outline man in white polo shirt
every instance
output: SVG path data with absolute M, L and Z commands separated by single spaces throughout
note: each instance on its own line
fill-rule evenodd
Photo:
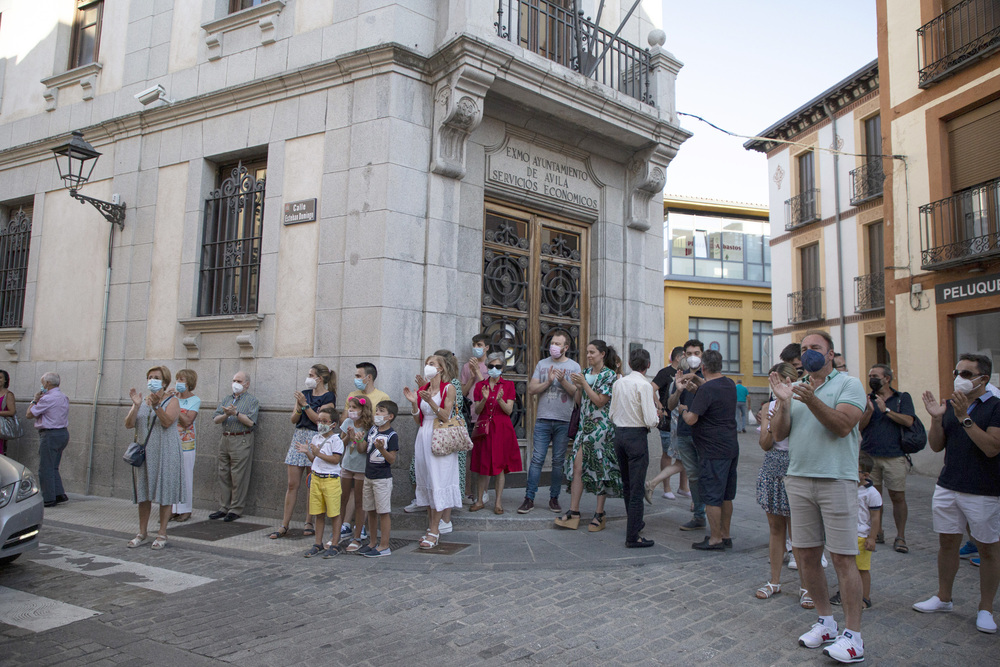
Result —
M 803 585 L 815 601 L 819 619 L 799 640 L 800 645 L 815 649 L 828 644 L 823 653 L 841 662 L 859 662 L 864 660 L 864 648 L 860 633 L 862 585 L 854 557 L 858 554 L 857 533 L 857 477 L 860 438 L 858 424 L 865 410 L 867 399 L 864 388 L 858 379 L 835 370 L 832 338 L 826 331 L 809 331 L 801 342 L 801 362 L 808 376 L 794 385 L 777 373 L 771 373 L 770 384 L 778 403 L 770 426 L 775 442 L 789 438 L 789 465 L 785 485 L 791 511 L 792 539 Z M 827 582 L 821 563 L 824 543 L 832 555 L 839 582 L 846 627 L 839 636 L 829 600 Z

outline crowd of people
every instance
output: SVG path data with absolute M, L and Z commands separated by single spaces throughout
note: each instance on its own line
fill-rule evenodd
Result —
M 828 333 L 814 330 L 784 349 L 769 375 L 770 397 L 752 412 L 746 387 L 723 374 L 723 356 L 694 338 L 671 350 L 670 363 L 649 380 L 650 357 L 643 348 L 631 350 L 625 365 L 614 348 L 598 338 L 586 344 L 584 368 L 571 357 L 571 336 L 557 329 L 548 337 L 548 356 L 534 367 L 526 393 L 537 398 L 525 492 L 518 514 L 533 512 L 544 462 L 552 450 L 548 509 L 557 514 L 554 529 L 579 530 L 583 492 L 596 496 L 596 512 L 586 525 L 589 532 L 605 531 L 607 498 L 622 498 L 626 510 L 625 547 L 642 549 L 655 543 L 644 535 L 644 508 L 661 484 L 664 499 L 690 498 L 691 517 L 679 530 L 707 532 L 691 548 L 720 553 L 734 547 L 731 526 L 740 454 L 739 434 L 756 422 L 764 457 L 756 482 L 756 500 L 767 516 L 770 572 L 754 596 L 763 601 L 782 593 L 782 568 L 797 570 L 799 604 L 820 616 L 798 642 L 844 663 L 864 660 L 861 613 L 872 606 L 872 552 L 883 542 L 883 485 L 892 505 L 895 552 L 908 553 L 906 485 L 911 456 L 927 444 L 945 457 L 932 502 L 933 526 L 940 539 L 936 594 L 912 606 L 918 613 L 951 612 L 953 583 L 961 557 L 980 567 L 980 600 L 976 626 L 981 632 L 996 633 L 992 608 L 1000 577 L 1000 391 L 989 382 L 993 365 L 986 355 L 962 354 L 954 370 L 954 392 L 940 401 L 929 391 L 920 396 L 931 420 L 929 430 L 919 421 L 910 395 L 893 387 L 893 368 L 877 363 L 867 373 L 868 390 L 851 374 Z M 315 539 L 306 557 L 330 558 L 346 551 L 374 558 L 390 555 L 392 469 L 401 447 L 394 425 L 401 407 L 376 386 L 376 365 L 361 361 L 342 409 L 337 407 L 336 374 L 321 363 L 311 366 L 300 390 L 292 392 L 291 439 L 285 460 L 288 473 L 281 525 L 267 537 L 278 540 L 288 534 L 302 484 L 309 486 L 303 534 Z M 516 385 L 506 377 L 512 359 L 481 334 L 473 338 L 470 360 L 460 366 L 453 351 L 439 350 L 426 358 L 421 372 L 401 391 L 416 427 L 410 472 L 415 498 L 404 511 L 426 511 L 427 523 L 418 548 L 433 551 L 453 528 L 451 514 L 468 502 L 470 513 L 486 509 L 490 482 L 496 490 L 492 511 L 501 516 L 506 475 L 523 470 L 514 417 L 518 402 Z M 166 547 L 168 524 L 191 519 L 198 411 L 197 372 L 181 368 L 174 382 L 167 366 L 155 366 L 146 371 L 146 395 L 133 387 L 124 423 L 145 455 L 133 466 L 133 499 L 138 507 L 139 531 L 126 545 L 132 549 L 148 542 L 152 503 L 159 505 L 159 525 L 151 549 Z M 230 522 L 240 519 L 246 504 L 260 406 L 246 372 L 239 371 L 212 418 L 222 431 L 217 462 L 219 505 L 208 519 Z M 46 508 L 68 501 L 57 467 L 68 440 L 68 398 L 59 390 L 59 374 L 45 373 L 25 415 L 39 431 L 39 477 Z M 662 449 L 658 475 L 648 476 L 648 434 L 657 428 Z M 0 417 L 17 414 L 6 372 L 0 370 Z M 831 597 L 824 571 L 828 550 L 839 588 Z M 559 502 L 564 484 L 571 498 L 565 512 Z M 835 604 L 843 607 L 842 629 L 832 616 Z M 332 532 L 325 543 L 327 518 Z M 676 494 L 669 483 L 677 475 Z

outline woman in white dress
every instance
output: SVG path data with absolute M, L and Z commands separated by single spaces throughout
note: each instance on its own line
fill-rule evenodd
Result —
M 461 508 L 462 496 L 459 480 L 459 464 L 457 452 L 443 457 L 430 453 L 434 419 L 448 420 L 452 413 L 456 398 L 455 387 L 451 384 L 446 365 L 441 357 L 433 355 L 426 359 L 422 380 L 426 382 L 416 392 L 405 386 L 403 395 L 410 401 L 412 408 L 411 414 L 419 427 L 414 446 L 417 504 L 428 506 L 428 528 L 419 545 L 421 549 L 432 549 L 437 545 L 440 537 L 438 528 L 443 511 L 450 508 Z

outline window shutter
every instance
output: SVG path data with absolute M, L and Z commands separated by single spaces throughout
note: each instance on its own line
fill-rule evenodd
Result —
M 949 121 L 946 126 L 949 137 L 950 170 L 952 192 L 956 192 L 1000 177 L 1000 99 Z

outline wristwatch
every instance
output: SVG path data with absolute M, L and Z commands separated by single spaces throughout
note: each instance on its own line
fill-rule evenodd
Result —
M 893 411 L 887 406 L 885 409 L 885 414 L 889 414 Z
M 963 427 L 968 428 L 970 428 L 973 424 L 973 422 L 970 417 L 966 417 L 962 422 Z

